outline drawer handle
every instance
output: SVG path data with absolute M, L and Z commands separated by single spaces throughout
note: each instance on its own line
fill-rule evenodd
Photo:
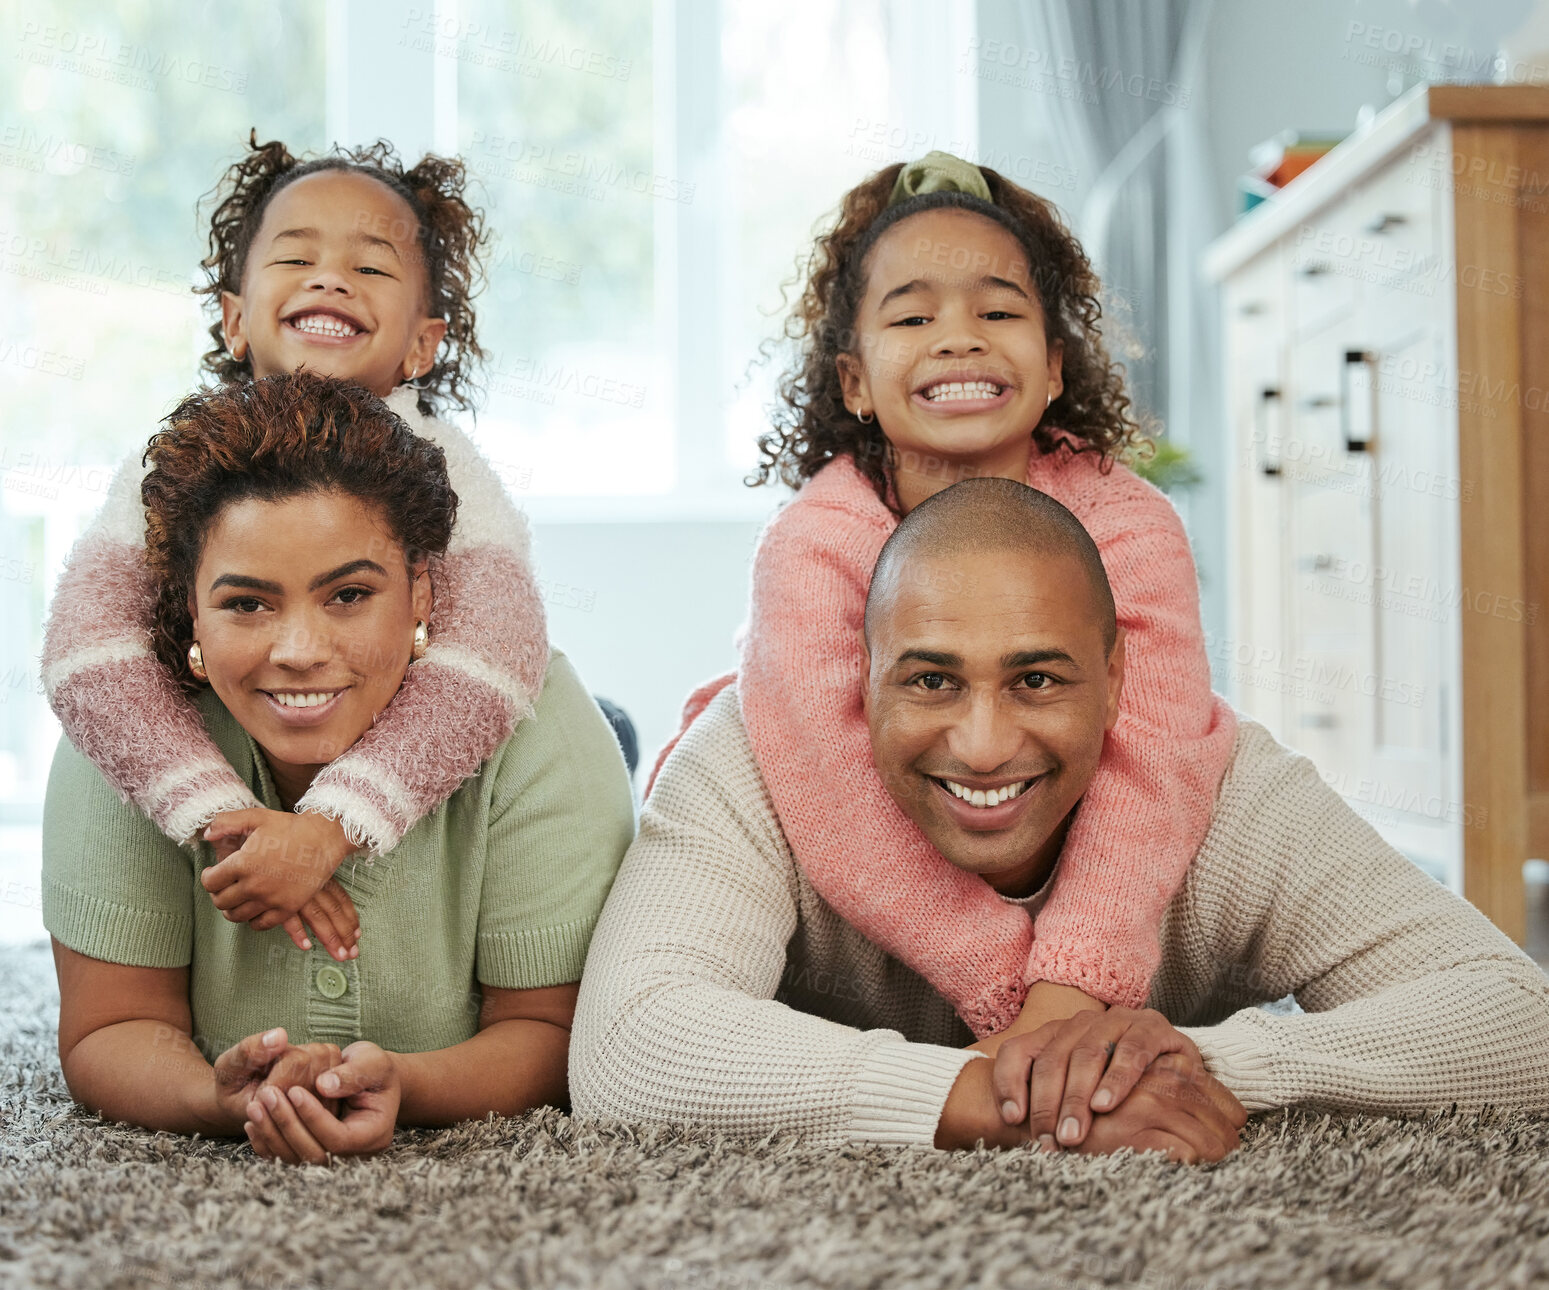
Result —
M 1300 561 L 1301 571 L 1311 573 L 1321 572 L 1332 568 L 1334 564 L 1334 558 L 1327 554 L 1317 554 L 1308 556 L 1303 556 Z
M 1372 375 L 1377 356 L 1369 351 L 1353 349 L 1345 351 L 1341 372 L 1343 434 L 1346 452 L 1352 454 L 1369 452 L 1375 425 L 1375 405 L 1376 383 Z M 1354 388 L 1354 376 L 1358 371 L 1362 377 L 1361 389 Z
M 1392 228 L 1406 225 L 1411 221 L 1407 215 L 1395 212 L 1385 212 L 1380 214 L 1367 224 L 1366 231 L 1373 234 L 1380 235 L 1388 233 Z
M 1338 719 L 1334 714 L 1324 713 L 1302 713 L 1299 718 L 1299 724 L 1302 728 L 1315 729 L 1332 729 L 1338 725 Z
M 1307 410 L 1324 410 L 1336 406 L 1339 401 L 1334 395 L 1325 394 L 1307 396 L 1302 402 L 1303 408 Z
M 1328 263 L 1315 261 L 1303 266 L 1299 271 L 1302 277 L 1314 278 L 1329 274 L 1332 270 L 1332 266 Z
M 1263 475 L 1270 477 L 1279 477 L 1283 471 L 1278 457 L 1269 455 L 1267 446 L 1269 442 L 1269 419 L 1271 415 L 1278 415 L 1281 410 L 1281 390 L 1276 387 L 1263 387 L 1255 412 L 1258 423 L 1256 427 L 1256 438 L 1265 451 L 1260 460 L 1260 469 Z

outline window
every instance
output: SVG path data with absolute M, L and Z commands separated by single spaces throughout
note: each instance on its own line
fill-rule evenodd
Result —
M 695 200 L 692 186 L 656 169 L 653 106 L 652 8 L 635 0 L 608 0 L 582 8 L 552 0 L 513 6 L 493 0 L 463 0 L 453 19 L 447 7 L 438 23 L 440 57 L 456 60 L 457 147 L 476 179 L 492 235 L 488 286 L 480 313 L 481 342 L 491 354 L 476 433 L 512 491 L 537 495 L 661 494 L 672 490 L 675 465 L 668 390 L 663 386 L 653 262 L 657 210 L 667 203 Z
M 45 603 L 69 546 L 98 507 L 117 464 L 147 439 L 157 422 L 192 385 L 207 325 L 189 288 L 198 281 L 203 229 L 193 210 L 253 128 L 301 148 L 323 142 L 323 18 L 316 5 L 294 0 L 221 10 L 218 34 L 175 5 L 96 8 L 40 0 L 8 9 L 5 76 L 0 79 L 0 374 L 6 405 L 0 447 L 0 608 L 7 629 L 0 638 L 0 937 L 14 924 L 37 926 L 37 819 L 58 729 L 39 690 L 37 668 Z
M 196 381 L 208 324 L 189 288 L 202 280 L 203 226 L 194 205 L 241 150 L 250 128 L 302 150 L 389 137 L 409 161 L 430 149 L 464 156 L 493 234 L 488 289 L 478 302 L 481 342 L 490 354 L 480 415 L 465 422 L 539 526 L 564 521 L 578 551 L 590 521 L 641 520 L 663 540 L 617 554 L 668 578 L 692 578 L 681 553 L 727 532 L 683 525 L 734 520 L 749 529 L 781 500 L 780 491 L 743 486 L 788 349 L 776 341 L 797 261 L 847 188 L 879 166 L 936 147 L 973 151 L 975 83 L 958 68 L 972 33 L 972 6 L 885 6 L 881 0 L 795 0 L 773 7 L 708 0 L 601 0 L 580 8 L 553 0 L 429 0 L 425 3 L 284 0 L 222 7 L 218 32 L 175 7 L 128 8 L 85 20 L 57 0 L 20 9 L 5 31 L 8 74 L 0 85 L 0 367 L 8 395 L 0 464 L 0 600 L 9 629 L 0 640 L 0 939 L 19 924 L 37 934 L 38 819 L 58 729 L 39 691 L 37 667 L 46 602 L 71 544 L 100 505 L 113 472 Z M 636 713 L 648 742 L 667 733 L 667 705 L 704 676 L 680 676 L 668 632 L 635 659 L 654 693 L 617 677 L 610 694 Z M 693 592 L 705 616 L 674 628 L 727 642 L 745 607 L 746 587 L 719 578 Z M 567 626 L 566 649 L 631 630 L 599 611 Z

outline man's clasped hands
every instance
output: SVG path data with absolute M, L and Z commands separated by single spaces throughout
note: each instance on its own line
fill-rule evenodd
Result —
M 1172 1160 L 1193 1163 L 1220 1160 L 1236 1148 L 1248 1114 L 1235 1096 L 1207 1071 L 1196 1045 L 1156 1011 L 1119 1008 L 1080 1011 L 1063 1019 L 1037 1023 L 1033 992 L 1061 987 L 1035 986 L 1020 1020 L 1007 1030 L 969 1047 L 993 1059 L 970 1061 L 963 1069 L 945 1107 L 935 1140 L 940 1147 L 1036 1143 L 1041 1150 L 1104 1154 L 1128 1147 L 1138 1151 L 1164 1151 Z

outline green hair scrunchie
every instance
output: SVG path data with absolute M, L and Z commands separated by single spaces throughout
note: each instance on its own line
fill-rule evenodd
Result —
M 974 165 L 952 154 L 938 150 L 927 153 L 924 157 L 905 165 L 898 176 L 888 203 L 889 207 L 914 196 L 939 191 L 957 191 L 993 202 L 988 185 L 981 171 Z

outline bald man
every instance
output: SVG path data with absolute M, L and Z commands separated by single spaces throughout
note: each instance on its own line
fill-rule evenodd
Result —
M 1049 1150 L 1159 1149 L 1180 1160 L 1216 1160 L 1234 1147 L 1246 1112 L 1294 1104 L 1389 1114 L 1491 1104 L 1549 1110 L 1549 983 L 1532 962 L 1481 915 L 1385 844 L 1322 780 L 1313 765 L 1243 718 L 1209 831 L 1159 929 L 1162 958 L 1147 1009 L 1086 1012 L 1027 1034 L 1010 1031 L 972 1045 L 970 1032 L 926 981 L 864 939 L 816 894 L 791 857 L 744 731 L 733 691 L 711 702 L 664 765 L 592 941 L 573 1029 L 570 1082 L 575 1112 L 757 1135 L 784 1128 L 825 1143 L 872 1142 L 955 1147 L 1039 1142 Z M 1015 481 L 980 478 L 941 491 L 905 516 L 878 559 L 866 612 L 865 704 L 876 766 L 885 788 L 943 856 L 1034 916 L 1059 876 L 1059 848 L 1116 720 L 1125 649 L 1098 552 L 1079 522 L 1054 500 Z M 1260 1005 L 1291 995 L 1305 1012 L 1271 1012 Z

